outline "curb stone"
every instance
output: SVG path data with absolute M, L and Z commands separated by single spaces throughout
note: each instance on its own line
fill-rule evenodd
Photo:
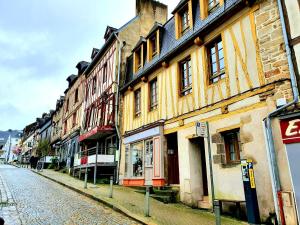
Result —
M 56 183 L 61 185 L 71 190 L 76 192 L 89 198 L 105 205 L 117 212 L 118 212 L 138 222 L 144 225 L 158 225 L 158 224 L 141 217 L 141 216 L 138 215 L 131 212 L 125 208 L 123 207 L 109 202 L 104 199 L 99 198 L 78 189 L 68 185 L 62 182 L 58 181 L 54 179 L 44 175 L 38 172 L 31 170 L 32 172 L 37 174 Z

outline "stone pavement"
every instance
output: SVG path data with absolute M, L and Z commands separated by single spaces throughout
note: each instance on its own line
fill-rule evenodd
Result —
M 0 175 L 0 217 L 5 218 L 6 225 L 7 224 L 13 224 L 20 225 L 22 224 L 20 219 L 19 218 L 18 212 L 16 207 L 16 203 L 6 183 L 1 174 Z
M 132 189 L 121 186 L 114 186 L 113 197 L 112 199 L 108 197 L 109 193 L 109 185 L 94 185 L 89 183 L 87 189 L 83 189 L 83 181 L 79 180 L 68 175 L 50 170 L 44 170 L 39 174 L 53 180 L 74 190 L 89 197 L 104 203 L 145 224 L 179 225 L 211 225 L 215 224 L 214 214 L 209 212 L 197 209 L 193 209 L 182 204 L 165 204 L 150 197 L 150 218 L 144 217 L 144 195 L 136 192 Z M 230 225 L 247 224 L 247 223 L 239 221 L 226 217 L 222 217 L 222 225 Z
M 27 169 L 17 168 L 12 166 L 0 165 L 0 181 L 1 199 L 2 203 L 0 207 L 0 216 L 5 219 L 5 225 L 136 225 L 140 224 L 126 216 L 115 211 L 108 207 L 58 184 L 42 177 L 34 173 Z

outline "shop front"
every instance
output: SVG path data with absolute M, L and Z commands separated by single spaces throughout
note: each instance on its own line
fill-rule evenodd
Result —
M 163 145 L 164 141 L 163 128 L 163 123 L 159 122 L 139 129 L 131 132 L 126 133 L 123 140 L 123 144 L 125 145 L 125 172 L 123 180 L 123 185 L 126 186 L 157 186 L 157 187 L 165 185 L 164 171 L 164 158 Z
M 291 178 L 293 186 L 293 193 L 290 193 L 289 199 L 291 199 L 291 205 L 295 205 L 295 210 L 298 217 L 298 221 L 299 223 L 300 195 L 300 166 L 299 162 L 300 156 L 300 114 L 296 115 L 293 115 L 293 117 L 283 118 L 280 122 L 282 138 L 284 144 L 285 144 L 287 156 Z

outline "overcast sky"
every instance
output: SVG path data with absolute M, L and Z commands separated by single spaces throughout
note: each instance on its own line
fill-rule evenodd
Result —
M 107 25 L 118 28 L 135 16 L 135 0 L 25 0 L 0 0 L 0 126 L 0 130 L 15 129 L 23 129 L 25 125 L 34 122 L 36 118 L 41 116 L 43 112 L 47 112 L 55 107 L 56 100 L 62 95 L 67 86 L 66 77 L 73 73 L 77 73 L 75 66 L 81 60 L 90 61 L 90 55 L 93 47 L 101 48 L 103 41 L 103 36 Z M 159 1 L 169 5 L 169 14 L 180 0 L 161 0 Z

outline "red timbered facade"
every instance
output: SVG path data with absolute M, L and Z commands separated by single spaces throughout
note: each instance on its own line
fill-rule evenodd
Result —
M 89 131 L 94 131 L 95 127 L 100 132 L 114 129 L 115 117 L 115 88 L 114 86 L 116 78 L 115 77 L 115 57 L 116 47 L 115 42 L 111 47 L 106 53 L 100 60 L 95 67 L 87 77 L 85 85 L 84 118 L 84 125 L 83 123 L 84 134 L 80 138 L 81 141 L 86 139 L 90 136 L 94 135 L 93 132 L 89 135 Z
M 116 90 L 116 65 L 115 63 L 117 46 L 116 41 L 111 39 L 112 40 L 106 42 L 105 46 L 100 50 L 93 50 L 92 57 L 92 62 L 85 72 L 86 79 L 85 82 L 85 93 L 83 105 L 84 114 L 82 124 L 82 133 L 79 138 L 81 145 L 81 151 L 75 157 L 75 168 L 90 167 L 94 168 L 94 173 L 97 174 L 97 167 L 101 166 L 103 168 L 98 172 L 104 173 L 107 175 L 114 175 L 116 171 L 116 159 L 115 155 L 117 148 L 117 143 L 115 123 Z

